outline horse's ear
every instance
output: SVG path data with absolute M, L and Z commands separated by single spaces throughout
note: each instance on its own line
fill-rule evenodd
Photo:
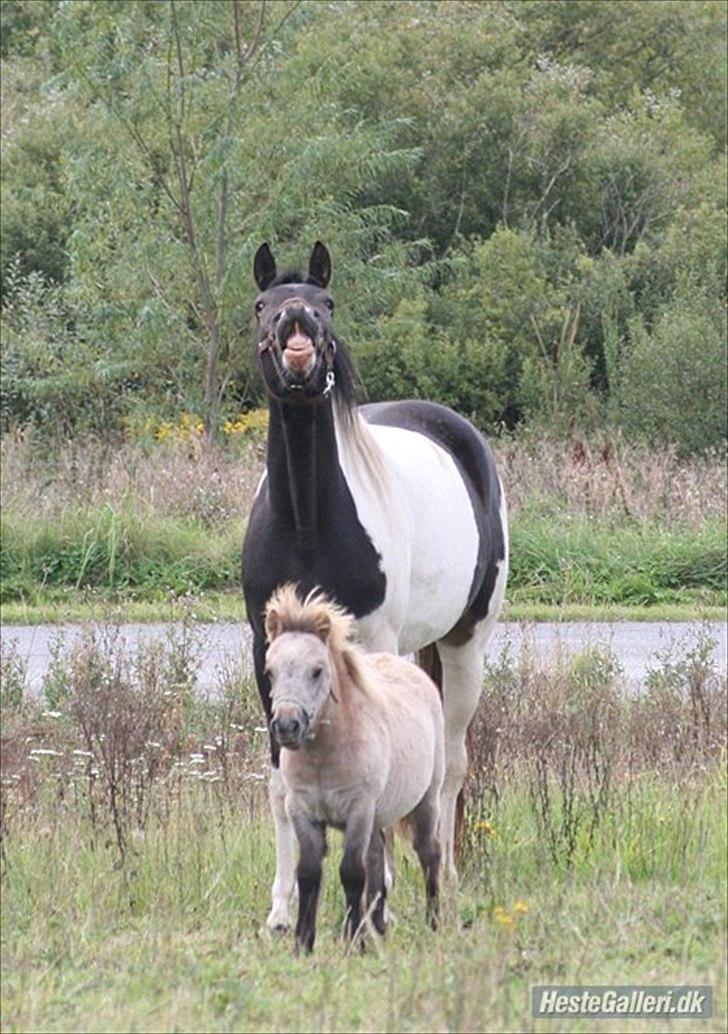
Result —
M 254 278 L 260 290 L 264 291 L 270 286 L 276 275 L 276 265 L 275 260 L 267 242 L 265 242 L 258 249 L 255 255 L 254 262 Z
M 269 604 L 266 609 L 265 618 L 265 626 L 267 641 L 270 643 L 282 633 L 282 624 L 281 615 L 274 604 Z
M 316 281 L 322 288 L 326 288 L 331 278 L 332 267 L 330 254 L 325 245 L 321 241 L 316 241 L 309 261 L 309 278 Z

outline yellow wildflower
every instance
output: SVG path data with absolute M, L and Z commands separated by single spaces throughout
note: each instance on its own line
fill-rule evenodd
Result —
M 502 927 L 506 929 L 511 928 L 514 922 L 513 918 L 506 911 L 502 906 L 497 906 L 494 910 L 494 917 L 497 923 Z
M 513 912 L 517 914 L 522 915 L 526 914 L 529 910 L 527 903 L 520 899 L 514 903 L 513 908 Z
M 474 826 L 475 830 L 484 832 L 488 836 L 495 836 L 495 830 L 489 821 L 477 821 Z

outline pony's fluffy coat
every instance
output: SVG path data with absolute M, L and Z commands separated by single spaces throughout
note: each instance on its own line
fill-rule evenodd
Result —
M 355 623 L 351 615 L 315 589 L 302 601 L 290 582 L 276 590 L 266 606 L 267 666 L 271 680 L 272 726 L 283 748 L 280 770 L 285 794 L 285 809 L 295 829 L 299 845 L 298 869 L 299 913 L 295 937 L 307 951 L 314 946 L 316 909 L 327 825 L 343 830 L 345 843 L 341 874 L 348 905 L 347 931 L 351 937 L 360 930 L 365 900 L 375 929 L 384 933 L 385 873 L 384 832 L 406 819 L 425 878 L 428 920 L 435 925 L 440 857 L 438 828 L 444 767 L 444 722 L 438 689 L 425 673 L 405 659 L 389 653 L 364 654 L 354 641 Z

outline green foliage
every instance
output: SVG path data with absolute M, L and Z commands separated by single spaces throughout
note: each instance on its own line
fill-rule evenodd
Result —
M 639 528 L 628 525 L 611 528 L 586 519 L 563 520 L 560 525 L 552 520 L 522 515 L 511 526 L 511 567 L 509 577 L 509 596 L 515 603 L 536 602 L 562 603 L 577 602 L 610 603 L 637 606 L 720 599 L 724 594 L 726 579 L 725 526 L 718 522 L 707 523 L 699 531 L 675 529 L 667 530 L 654 525 Z
M 700 451 L 725 438 L 728 431 L 726 341 L 725 312 L 704 296 L 693 294 L 688 298 L 677 298 L 662 306 L 651 332 L 637 316 L 630 325 L 628 346 L 625 350 L 618 400 L 620 407 L 619 419 L 628 431 L 636 431 L 657 442 L 667 436 L 685 452 Z
M 209 531 L 193 520 L 168 518 L 153 520 L 107 507 L 99 513 L 75 512 L 51 523 L 40 518 L 9 516 L 3 517 L 0 562 L 3 591 L 7 598 L 34 599 L 66 590 L 102 589 L 107 593 L 133 598 L 162 599 L 167 596 L 237 586 L 239 581 L 239 555 L 242 529 L 236 521 L 222 531 Z
M 31 423 L 49 433 L 116 432 L 140 411 L 218 410 L 208 382 L 214 353 L 214 381 L 236 410 L 261 401 L 245 341 L 253 292 L 250 263 L 260 239 L 268 239 L 284 261 L 302 263 L 314 238 L 325 239 L 334 254 L 338 327 L 360 361 L 368 397 L 428 396 L 454 406 L 487 430 L 528 420 L 564 428 L 615 420 L 631 433 L 697 450 L 720 442 L 725 429 L 716 392 L 683 398 L 673 377 L 644 419 L 634 411 L 640 377 L 671 369 L 678 350 L 669 315 L 680 309 L 686 370 L 702 366 L 698 346 L 708 322 L 715 371 L 719 305 L 725 298 L 725 9 L 718 3 L 530 0 L 514 5 L 453 2 L 266 5 L 260 33 L 258 3 L 134 2 L 57 4 L 3 0 L 4 159 L 2 180 L 3 428 Z M 701 409 L 698 428 L 684 432 L 672 409 Z M 242 47 L 254 46 L 248 65 L 236 58 L 236 23 Z M 17 297 L 24 295 L 35 316 L 20 322 Z
M 3 601 L 22 600 L 33 604 L 66 597 L 69 591 L 100 591 L 107 599 L 162 600 L 187 593 L 235 590 L 239 585 L 239 555 L 243 529 L 237 520 L 211 528 L 190 517 L 148 517 L 137 513 L 108 506 L 100 512 L 79 509 L 52 520 L 9 512 L 3 517 L 0 568 Z M 567 516 L 560 522 L 525 511 L 511 521 L 512 558 L 509 579 L 509 597 L 515 604 L 617 604 L 626 606 L 696 604 L 718 605 L 726 599 L 725 524 L 711 519 L 696 530 L 634 525 L 628 522 L 614 524 Z

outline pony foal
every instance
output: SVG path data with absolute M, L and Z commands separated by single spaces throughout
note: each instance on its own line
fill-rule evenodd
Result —
M 425 879 L 428 921 L 436 926 L 440 850 L 438 835 L 440 795 L 444 774 L 444 721 L 437 687 L 421 669 L 394 654 L 365 654 L 352 643 L 354 618 L 320 593 L 310 593 L 302 603 L 291 583 L 277 590 L 266 606 L 266 670 L 271 683 L 271 734 L 282 748 L 281 766 L 286 808 L 300 845 L 297 878 L 300 899 L 295 941 L 307 951 L 313 950 L 317 904 L 328 825 L 344 831 L 344 850 L 340 873 L 347 903 L 346 935 L 352 939 L 360 929 L 364 905 L 377 932 L 385 933 L 384 830 L 406 818 Z

